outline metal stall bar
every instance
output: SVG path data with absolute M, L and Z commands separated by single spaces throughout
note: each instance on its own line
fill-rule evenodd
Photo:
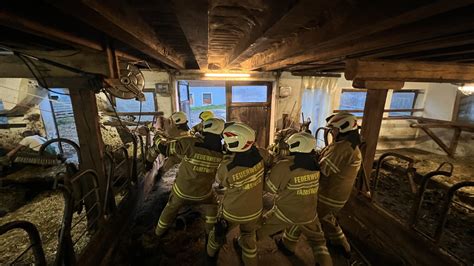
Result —
M 392 152 L 389 152 L 382 154 L 379 158 L 376 168 L 375 176 L 372 189 L 372 199 L 375 200 L 376 196 L 377 188 L 379 180 L 380 170 L 383 164 L 388 158 L 393 157 L 406 161 L 409 163 L 407 170 L 407 174 L 411 185 L 413 190 L 414 185 L 413 174 L 415 173 L 415 169 L 413 167 L 414 161 L 412 158 L 399 154 Z
M 12 230 L 17 229 L 21 229 L 25 231 L 28 235 L 29 240 L 31 244 L 18 256 L 15 259 L 11 264 L 12 265 L 16 263 L 23 255 L 31 249 L 32 249 L 35 260 L 35 265 L 39 265 L 42 266 L 47 264 L 44 252 L 41 241 L 40 235 L 35 225 L 27 221 L 13 221 L 0 226 L 0 236 Z
M 319 133 L 321 130 L 325 132 L 323 132 L 325 146 L 328 146 L 329 145 L 329 141 L 328 137 L 330 133 L 330 128 L 326 127 L 319 127 L 316 131 L 314 136 L 318 141 L 318 137 Z
M 419 212 L 421 208 L 423 201 L 424 196 L 427 186 L 428 182 L 435 176 L 442 175 L 442 176 L 451 177 L 452 175 L 452 167 L 450 172 L 442 171 L 438 170 L 441 169 L 444 164 L 444 163 L 440 165 L 437 170 L 430 172 L 423 176 L 420 185 L 418 192 L 412 207 L 412 213 L 410 217 L 409 222 L 410 226 L 413 228 L 415 227 L 419 217 Z
M 464 181 L 466 182 L 461 182 L 454 185 L 449 189 L 446 195 L 445 199 L 446 199 L 443 207 L 440 220 L 434 234 L 434 239 L 436 244 L 439 244 L 443 235 L 445 224 L 446 226 L 447 219 L 452 201 L 455 194 L 458 190 L 464 187 L 470 187 L 474 186 L 474 181 Z
M 66 186 L 59 186 L 59 189 L 63 192 L 63 196 L 65 201 L 65 206 L 62 225 L 59 237 L 58 251 L 56 256 L 55 265 L 73 265 L 76 261 L 76 255 L 74 249 L 74 245 L 84 236 L 87 231 L 96 232 L 96 230 L 90 231 L 91 229 L 95 227 L 98 221 L 102 218 L 103 212 L 101 205 L 99 193 L 98 178 L 97 172 L 91 169 L 88 169 L 78 173 L 71 178 L 65 181 Z M 76 186 L 74 183 L 84 181 L 84 176 L 90 176 L 92 181 L 92 187 L 87 191 L 83 191 L 80 199 L 75 199 L 73 195 L 73 189 L 81 186 Z M 77 239 L 73 242 L 71 232 L 72 229 L 85 219 L 86 216 L 88 224 L 85 231 L 81 233 Z M 86 203 L 86 211 L 73 226 L 72 224 L 73 216 L 76 206 L 83 202 Z M 86 202 L 90 196 L 94 196 L 92 204 L 88 206 Z M 90 215 L 93 211 L 97 212 L 96 217 L 91 217 Z

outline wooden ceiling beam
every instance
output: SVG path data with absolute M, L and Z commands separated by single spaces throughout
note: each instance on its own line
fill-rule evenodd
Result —
M 341 74 L 337 73 L 321 72 L 317 71 L 295 71 L 290 73 L 294 76 L 308 76 L 327 77 L 331 77 L 340 78 L 341 76 Z
M 252 69 L 273 70 L 282 68 L 289 64 L 293 64 L 307 60 L 319 52 L 335 46 L 345 44 L 369 35 L 385 31 L 401 25 L 405 25 L 410 23 L 415 22 L 462 7 L 473 4 L 474 1 L 468 1 L 458 0 L 454 1 L 446 0 L 442 0 L 420 6 L 415 1 L 400 3 L 398 1 L 392 2 L 380 1 L 364 7 L 343 6 L 344 10 L 338 9 L 333 11 L 331 19 L 320 27 L 303 32 L 292 38 L 286 39 L 278 45 L 263 52 L 255 55 L 241 63 L 243 69 Z
M 116 39 L 149 56 L 177 69 L 185 69 L 184 59 L 177 55 L 173 49 L 165 45 L 158 37 L 155 31 L 124 1 L 103 0 L 105 1 L 93 0 L 69 1 L 49 0 L 45 1 L 56 7 L 66 14 L 70 15 Z
M 264 30 L 261 28 L 254 31 L 255 35 L 259 35 L 257 39 L 251 38 L 254 41 L 247 42 L 234 50 L 229 59 L 228 65 L 236 67 L 242 62 L 253 56 L 253 55 L 264 51 L 269 48 L 278 41 L 291 34 L 295 34 L 299 30 L 306 27 L 309 22 L 315 18 L 315 13 L 325 9 L 334 8 L 340 1 L 325 1 L 301 0 L 276 21 L 274 16 L 271 23 L 268 24 L 271 26 Z M 246 49 L 240 49 L 244 47 Z
M 185 35 L 189 45 L 199 66 L 200 69 L 204 71 L 208 69 L 208 14 L 209 4 L 208 0 L 174 0 L 175 13 L 181 27 Z
M 369 55 L 376 55 L 381 52 L 388 51 L 394 51 L 422 43 L 426 44 L 424 47 L 420 45 L 420 49 L 430 49 L 431 45 L 436 46 L 436 42 L 464 32 L 472 32 L 474 29 L 474 22 L 470 13 L 473 9 L 467 9 L 454 18 L 450 17 L 438 18 L 431 18 L 415 24 L 407 24 L 397 28 L 363 37 L 339 44 L 315 46 L 315 49 L 310 49 L 303 54 L 285 59 L 262 66 L 262 70 L 273 70 L 285 68 L 289 65 L 296 64 L 302 62 L 313 62 L 333 60 L 337 60 L 342 61 L 348 58 L 353 58 L 366 57 Z M 432 31 L 435 26 L 436 31 Z
M 394 61 L 380 60 L 376 61 L 360 60 L 348 60 L 346 63 L 345 77 L 347 80 L 362 81 L 380 81 L 384 82 L 389 81 L 412 82 L 429 82 L 452 83 L 470 83 L 474 82 L 474 65 L 431 62 L 405 61 Z
M 288 6 L 284 5 L 283 2 L 275 1 L 270 1 L 267 3 L 271 6 L 268 7 L 269 11 L 264 13 L 264 18 L 262 18 L 263 23 L 256 24 L 252 30 L 249 34 L 245 35 L 244 39 L 240 40 L 233 49 L 226 56 L 226 66 L 234 66 L 241 60 L 241 56 L 246 55 L 249 49 L 253 48 L 259 39 L 266 38 L 270 35 L 275 24 L 280 24 L 282 20 L 287 20 L 288 18 L 287 12 L 288 12 Z M 300 10 L 303 4 L 309 0 L 304 0 L 297 3 Z M 294 7 L 289 11 L 291 15 L 297 8 Z

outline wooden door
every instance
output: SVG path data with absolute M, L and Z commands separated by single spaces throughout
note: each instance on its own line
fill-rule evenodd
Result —
M 270 117 L 271 101 L 271 96 L 272 82 L 254 82 L 234 81 L 232 82 L 226 82 L 226 90 L 227 122 L 236 121 L 245 123 L 251 127 L 256 131 L 256 142 L 258 146 L 263 148 L 268 146 L 269 142 Z

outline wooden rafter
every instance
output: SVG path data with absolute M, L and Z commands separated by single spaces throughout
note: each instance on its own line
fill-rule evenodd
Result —
M 333 10 L 333 17 L 326 23 L 315 29 L 303 32 L 295 37 L 287 39 L 282 43 L 252 57 L 241 63 L 242 67 L 246 69 L 256 69 L 271 70 L 280 69 L 292 64 L 315 61 L 323 59 L 343 57 L 349 54 L 367 50 L 367 44 L 356 41 L 366 36 L 372 35 L 403 25 L 415 22 L 465 6 L 473 4 L 474 1 L 453 1 L 443 0 L 420 6 L 413 1 L 405 3 L 380 1 L 369 7 L 350 7 L 344 7 L 348 10 Z M 411 39 L 406 41 L 407 35 L 413 31 L 409 28 L 403 31 L 404 37 L 400 40 L 395 39 L 395 43 L 405 43 L 417 40 L 421 40 L 423 36 L 410 35 Z M 393 43 L 375 40 L 369 50 L 385 47 L 393 46 Z M 429 32 L 431 38 L 441 34 L 437 30 L 433 31 L 432 22 L 429 30 L 422 32 L 425 37 Z M 449 27 L 448 34 L 457 30 L 453 24 L 459 25 L 458 21 L 451 21 L 443 27 Z M 383 38 L 391 37 L 384 33 Z M 366 41 L 370 44 L 372 36 Z
M 175 0 L 175 12 L 189 45 L 201 70 L 207 70 L 208 66 L 208 0 Z
M 277 41 L 287 36 L 296 32 L 301 28 L 304 28 L 314 17 L 316 12 L 320 12 L 321 10 L 337 6 L 338 1 L 323 1 L 301 0 L 294 6 L 283 16 L 264 31 L 255 31 L 255 33 L 262 33 L 259 37 L 246 45 L 247 46 L 244 50 L 234 49 L 233 54 L 230 58 L 228 64 L 231 66 L 236 66 L 256 54 L 263 52 L 270 47 Z
M 345 76 L 347 80 L 364 81 L 397 81 L 402 82 L 406 81 L 417 82 L 440 82 L 463 83 L 469 83 L 474 82 L 474 65 L 449 63 L 427 62 L 396 61 L 378 60 L 348 60 L 346 66 Z
M 64 12 L 73 16 L 87 24 L 128 45 L 176 69 L 183 69 L 185 66 L 184 60 L 174 52 L 172 48 L 166 46 L 158 37 L 155 31 L 137 14 L 123 1 L 115 1 L 109 0 L 103 1 L 93 0 L 71 1 L 64 1 L 46 0 L 51 4 Z
M 267 8 L 272 11 L 263 13 L 262 23 L 255 24 L 251 32 L 238 42 L 236 46 L 226 56 L 226 62 L 227 66 L 231 66 L 236 64 L 241 59 L 241 55 L 245 55 L 247 51 L 253 47 L 257 41 L 257 40 L 262 38 L 262 36 L 268 36 L 268 33 L 271 32 L 274 24 L 280 22 L 285 15 L 288 7 L 278 1 L 269 1 L 268 3 L 269 7 Z M 299 6 L 301 7 L 304 3 L 309 1 L 300 1 Z

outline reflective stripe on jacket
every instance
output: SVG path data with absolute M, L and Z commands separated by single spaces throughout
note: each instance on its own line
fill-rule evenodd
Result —
M 355 179 L 361 166 L 362 156 L 358 147 L 353 149 L 350 142 L 345 140 L 342 140 L 331 144 L 322 151 L 320 158 L 320 164 L 322 176 L 320 181 L 319 202 L 327 205 L 333 208 L 339 209 L 343 207 L 346 201 L 349 199 Z
M 290 168 L 294 163 L 294 156 L 288 156 L 281 160 L 272 168 L 268 177 L 265 183 L 265 190 L 274 193 L 278 195 L 275 201 L 274 212 L 279 219 L 292 224 L 303 224 L 312 222 L 317 216 L 316 210 L 317 204 L 320 172 L 299 168 L 292 170 Z

